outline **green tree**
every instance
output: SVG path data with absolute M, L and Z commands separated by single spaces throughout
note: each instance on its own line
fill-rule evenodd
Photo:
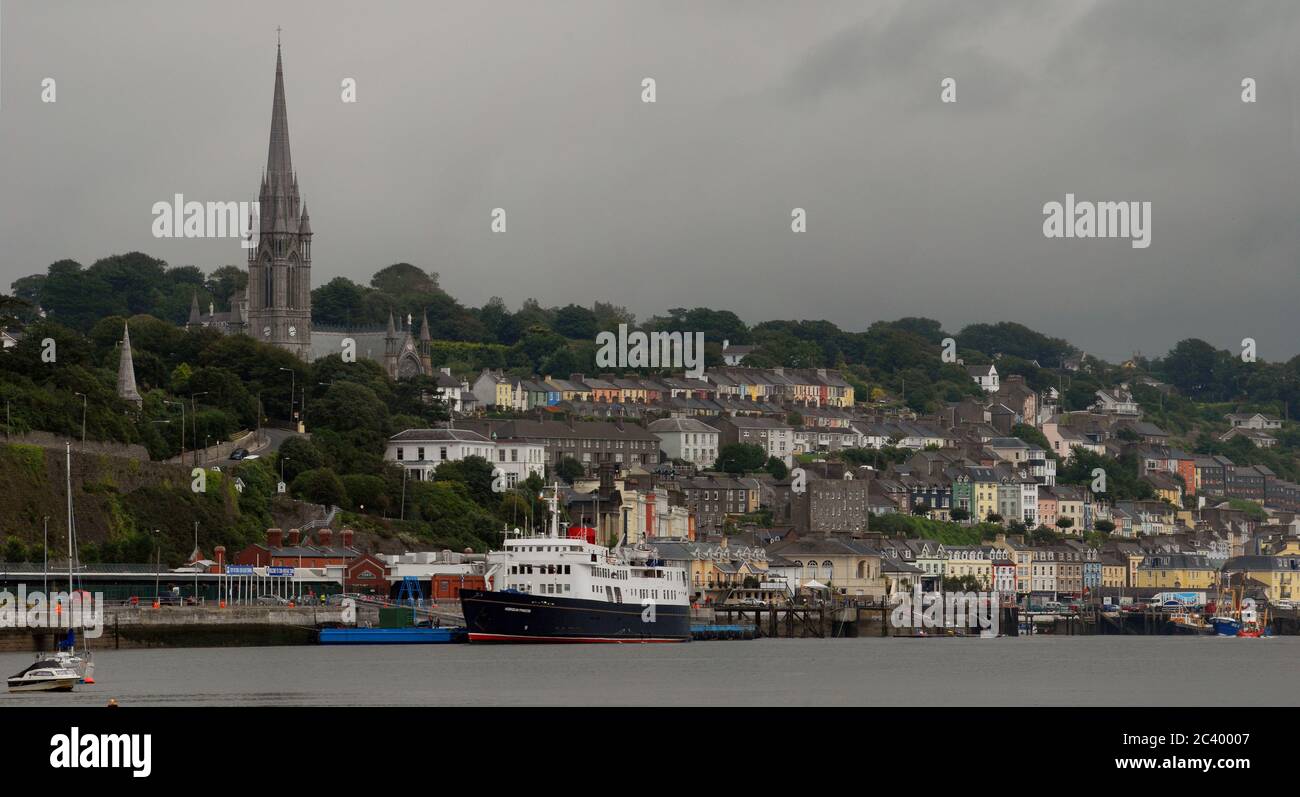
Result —
M 293 481 L 290 490 L 293 495 L 311 502 L 326 505 L 346 505 L 348 501 L 344 486 L 338 475 L 327 467 L 301 472 Z
M 493 467 L 484 457 L 470 456 L 457 461 L 442 462 L 435 471 L 435 481 L 458 482 L 465 486 L 467 495 L 477 504 L 486 509 L 500 503 L 492 489 L 493 475 Z
M 760 470 L 764 467 L 766 460 L 765 450 L 760 446 L 755 444 L 731 443 L 723 446 L 719 449 L 719 453 L 715 469 L 730 473 L 742 473 Z
M 556 475 L 561 479 L 571 484 L 577 479 L 582 477 L 585 473 L 585 469 L 581 462 L 574 458 L 569 456 L 564 456 L 556 466 Z
M 318 470 L 326 465 L 326 457 L 309 438 L 295 436 L 287 439 L 282 443 L 277 454 L 277 466 L 282 460 L 284 478 L 287 483 L 292 484 L 302 472 Z

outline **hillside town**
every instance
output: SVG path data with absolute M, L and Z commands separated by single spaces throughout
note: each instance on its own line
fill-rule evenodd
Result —
M 727 309 L 677 307 L 641 322 L 613 301 L 546 307 L 531 297 L 512 312 L 499 296 L 470 309 L 442 289 L 438 274 L 404 262 L 382 268 L 364 285 L 344 276 L 313 286 L 314 242 L 339 224 L 311 216 L 291 154 L 284 56 L 276 44 L 268 151 L 257 192 L 262 211 L 243 266 L 174 266 L 138 251 L 101 258 L 87 267 L 67 259 L 12 282 L 13 296 L 0 296 L 0 390 L 5 401 L 0 556 L 8 573 L 31 573 L 49 561 L 48 521 L 76 497 L 84 541 L 74 551 L 129 593 L 134 575 L 160 572 L 225 575 L 225 568 L 294 568 L 297 588 L 389 594 L 413 579 L 435 594 L 472 580 L 477 558 L 554 518 L 609 547 L 649 545 L 660 560 L 689 563 L 692 604 L 789 601 L 878 602 L 914 588 L 995 590 L 1021 603 L 1100 600 L 1105 593 L 1233 586 L 1280 605 L 1294 599 L 1300 505 L 1300 443 L 1288 419 L 1300 404 L 1299 360 L 1269 363 L 1185 338 L 1162 357 L 1134 356 L 1116 366 L 1015 322 L 973 323 L 949 336 L 938 320 L 909 316 L 848 332 L 825 320 L 744 321 Z M 601 338 L 683 343 L 691 362 L 607 358 Z M 554 513 L 543 500 L 545 489 L 560 492 Z

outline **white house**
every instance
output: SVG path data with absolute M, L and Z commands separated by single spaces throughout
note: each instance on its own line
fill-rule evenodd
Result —
M 993 364 L 986 365 L 975 365 L 967 366 L 968 373 L 985 392 L 991 393 L 995 393 L 1000 389 L 1000 384 L 998 372 Z
M 1230 423 L 1232 428 L 1240 428 L 1262 430 L 1281 429 L 1283 425 L 1282 420 L 1258 413 L 1232 413 L 1225 416 Z
M 458 429 L 437 428 L 433 429 L 408 429 L 391 437 L 386 446 L 385 460 L 399 464 L 407 470 L 410 476 L 418 480 L 431 480 L 439 464 L 450 461 L 459 461 L 472 456 L 481 457 L 505 474 L 507 485 L 512 486 L 534 474 L 545 478 L 545 445 L 520 439 L 489 439 L 476 432 Z
M 1097 401 L 1092 407 L 1097 411 L 1108 414 L 1129 415 L 1139 415 L 1139 406 L 1125 385 L 1117 388 L 1096 391 Z
M 669 458 L 686 461 L 700 469 L 706 469 L 713 466 L 717 459 L 720 433 L 718 429 L 692 418 L 667 418 L 652 422 L 646 429 L 660 439 L 662 449 Z
M 722 344 L 722 355 L 725 366 L 740 366 L 747 355 L 753 352 L 756 347 L 752 346 L 732 346 L 728 340 L 724 340 Z
M 456 379 L 452 376 L 450 368 L 443 367 L 437 370 L 434 375 L 436 382 L 435 395 L 451 410 L 457 413 L 462 413 L 466 410 L 463 400 L 464 394 L 470 392 L 469 384 Z

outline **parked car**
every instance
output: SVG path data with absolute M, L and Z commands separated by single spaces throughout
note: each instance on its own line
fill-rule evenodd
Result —
M 249 453 L 247 449 L 243 448 L 236 448 L 231 453 L 229 459 L 232 460 L 237 461 L 245 459 Z

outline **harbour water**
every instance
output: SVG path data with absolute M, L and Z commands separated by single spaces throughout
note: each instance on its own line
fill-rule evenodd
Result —
M 104 650 L 95 653 L 97 684 L 63 694 L 0 694 L 0 707 L 59 705 L 103 706 L 113 697 L 123 706 L 330 705 L 872 705 L 1139 705 L 1300 705 L 1300 692 L 1293 687 L 1300 672 L 1300 636 L 1264 640 L 1180 637 L 1041 636 L 997 639 L 785 639 L 657 645 L 622 645 L 289 647 Z M 30 663 L 31 654 L 0 653 L 0 670 L 9 675 Z

